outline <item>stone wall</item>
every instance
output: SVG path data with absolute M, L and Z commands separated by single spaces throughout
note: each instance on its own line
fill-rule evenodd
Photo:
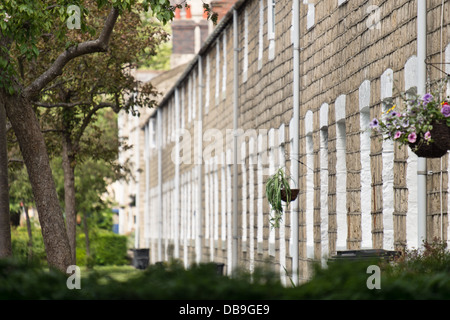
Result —
M 401 249 L 417 247 L 416 156 L 407 148 L 383 141 L 369 130 L 369 122 L 383 112 L 384 98 L 398 99 L 398 90 L 405 91 L 416 84 L 416 0 L 383 1 L 355 0 L 340 4 L 335 0 L 318 0 L 308 5 L 301 4 L 300 29 L 300 136 L 293 138 L 293 89 L 292 1 L 276 0 L 274 38 L 269 37 L 269 0 L 237 1 L 239 49 L 233 47 L 233 22 L 231 13 L 225 16 L 175 86 L 165 97 L 153 117 L 161 113 L 162 135 L 163 144 L 152 149 L 149 155 L 149 167 L 141 172 L 142 177 L 149 174 L 148 185 L 142 193 L 152 192 L 146 203 L 147 211 L 141 209 L 140 221 L 147 221 L 147 229 L 142 232 L 142 243 L 148 243 L 152 251 L 158 251 L 159 240 L 163 249 L 161 257 L 152 252 L 152 261 L 180 258 L 188 265 L 197 261 L 213 261 L 226 263 L 228 273 L 232 264 L 232 201 L 238 201 L 238 264 L 251 270 L 269 261 L 287 284 L 292 264 L 292 246 L 299 245 L 300 277 L 304 281 L 310 277 L 310 262 L 324 260 L 339 250 L 368 248 Z M 294 165 L 299 165 L 299 226 L 291 226 L 293 210 L 287 209 L 281 226 L 277 230 L 270 227 L 270 209 L 264 194 L 266 178 L 280 165 L 291 171 Z M 428 240 L 442 236 L 446 241 L 448 228 L 448 155 L 441 159 L 429 161 L 427 227 Z M 445 14 L 441 28 L 441 1 L 428 0 L 428 60 L 437 64 L 428 66 L 428 76 L 430 85 L 445 75 L 433 66 L 445 67 L 436 63 L 450 62 L 450 51 L 446 51 L 449 19 Z M 239 142 L 238 199 L 233 199 L 233 173 L 232 160 L 233 145 L 224 143 L 232 140 L 234 96 L 234 79 L 233 60 L 235 49 L 239 52 L 238 95 L 240 138 Z M 173 162 L 175 140 L 170 138 L 178 129 L 182 129 L 183 142 L 181 146 L 184 162 L 178 165 Z M 300 142 L 299 164 L 292 161 L 292 141 L 297 138 Z M 293 244 L 292 238 L 294 229 L 299 227 L 299 244 Z M 162 227 L 162 239 L 157 240 L 155 224 Z M 161 152 L 162 172 L 158 173 L 157 152 Z M 449 3 L 444 4 L 445 13 L 449 10 Z M 204 161 L 198 161 L 201 152 Z M 158 190 L 161 180 L 164 187 Z

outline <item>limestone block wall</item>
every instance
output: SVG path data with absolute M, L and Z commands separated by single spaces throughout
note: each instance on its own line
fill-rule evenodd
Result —
M 225 16 L 176 84 L 163 100 L 156 111 L 140 129 L 146 132 L 142 146 L 150 146 L 141 162 L 140 182 L 143 186 L 139 221 L 145 221 L 140 243 L 151 248 L 151 262 L 180 258 L 186 265 L 201 261 L 223 262 L 229 274 L 233 261 L 233 204 L 238 203 L 238 265 L 251 270 L 267 262 L 279 273 L 284 283 L 289 283 L 294 245 L 299 247 L 299 275 L 302 280 L 309 279 L 311 261 L 324 261 L 339 250 L 368 248 L 403 249 L 417 247 L 417 156 L 407 148 L 382 139 L 368 129 L 370 121 L 384 112 L 386 98 L 398 101 L 398 92 L 416 86 L 417 77 L 416 38 L 416 1 L 319 0 L 300 6 L 300 119 L 293 119 L 293 83 L 292 0 L 242 0 L 236 2 L 238 48 L 234 47 L 233 17 L 230 13 Z M 427 196 L 427 238 L 448 240 L 448 174 L 449 156 L 428 161 Z M 428 0 L 428 82 L 430 87 L 449 71 L 450 56 L 448 44 L 449 18 L 444 13 L 449 10 L 449 3 L 435 0 Z M 265 181 L 279 166 L 293 172 L 294 165 L 299 167 L 299 211 L 287 207 L 280 229 L 270 228 L 270 208 L 265 196 Z M 238 198 L 233 198 L 233 115 L 235 93 L 238 101 Z M 293 139 L 300 139 L 299 161 L 293 161 Z M 238 79 L 234 78 L 234 52 L 238 53 Z M 299 214 L 299 225 L 292 225 L 292 214 Z M 297 121 L 300 129 L 298 138 L 292 134 Z M 299 243 L 293 243 L 293 233 L 299 231 Z M 183 160 L 173 161 L 177 152 Z M 238 80 L 238 91 L 233 89 Z

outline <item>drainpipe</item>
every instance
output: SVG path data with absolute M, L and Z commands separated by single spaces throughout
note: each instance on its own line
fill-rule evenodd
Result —
M 175 219 L 174 223 L 175 227 L 174 234 L 174 258 L 177 259 L 179 258 L 179 219 L 181 210 L 180 209 L 180 161 L 179 157 L 180 151 L 179 137 L 180 127 L 180 105 L 179 90 L 178 86 L 175 90 L 175 135 L 176 139 L 175 146 L 175 155 L 176 153 L 175 162 L 175 182 L 174 180 L 175 188 L 174 202 L 175 210 Z
M 136 169 L 137 167 L 136 180 L 137 180 L 135 194 L 135 207 L 134 209 L 136 213 L 136 222 L 133 221 L 135 228 L 135 248 L 140 248 L 140 227 L 139 229 L 140 221 L 139 217 L 140 215 L 141 202 L 140 199 L 140 187 L 141 183 L 140 164 L 140 138 L 141 130 L 139 126 L 139 118 L 135 118 L 136 120 L 136 150 L 139 150 L 136 154 Z
M 233 201 L 232 232 L 232 272 L 236 271 L 238 264 L 238 194 L 238 127 L 239 105 L 238 95 L 239 85 L 239 65 L 238 61 L 239 57 L 238 38 L 239 34 L 238 25 L 238 14 L 236 8 L 233 11 L 233 35 L 234 57 L 234 99 L 233 122 L 233 194 Z
M 162 113 L 160 108 L 157 112 L 157 140 L 158 156 L 157 154 L 158 160 L 158 261 L 162 261 L 162 213 L 163 209 L 162 192 Z
M 204 84 L 203 83 L 202 58 L 199 54 L 198 59 L 198 101 L 199 105 L 198 110 L 199 117 L 197 137 L 198 155 L 197 165 L 198 173 L 198 190 L 197 194 L 198 198 L 197 215 L 197 226 L 196 249 L 196 263 L 200 263 L 202 259 L 202 240 L 203 236 L 202 231 L 202 225 L 203 213 L 202 206 L 203 194 L 202 196 L 203 188 L 203 144 L 202 146 L 203 138 L 203 102 L 202 97 Z
M 293 135 L 294 133 L 293 142 L 293 149 L 291 153 L 291 161 L 299 162 L 299 129 L 300 107 L 300 20 L 300 0 L 294 0 L 293 3 L 293 75 L 293 116 L 294 122 Z M 291 219 L 291 224 L 294 231 L 292 238 L 293 243 L 292 260 L 292 280 L 294 285 L 298 285 L 299 281 L 298 277 L 299 263 L 299 201 L 298 198 L 291 203 L 293 215 Z M 299 166 L 295 165 L 291 174 L 295 185 L 299 186 Z
M 423 96 L 426 92 L 426 59 L 427 49 L 426 51 L 427 43 L 427 4 L 425 0 L 417 0 L 417 39 L 418 73 L 418 84 L 417 91 L 420 96 Z M 418 158 L 417 167 L 418 195 L 417 202 L 418 200 L 418 248 L 422 245 L 423 241 L 426 241 L 426 223 L 427 193 L 426 185 L 427 169 L 427 163 L 426 158 Z

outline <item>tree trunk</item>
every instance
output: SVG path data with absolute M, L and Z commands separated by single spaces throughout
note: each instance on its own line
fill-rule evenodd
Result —
M 6 112 L 18 140 L 21 151 L 27 170 L 37 208 L 45 247 L 47 255 L 47 260 L 50 267 L 58 269 L 65 273 L 72 261 L 71 256 L 71 252 L 63 217 L 54 182 L 44 138 L 38 120 L 30 102 L 18 94 L 13 96 L 7 94 L 4 90 L 0 90 L 0 104 L 4 101 L 6 108 Z
M 9 197 L 8 174 L 7 142 L 6 133 L 6 111 L 3 103 L 0 103 L 0 258 L 12 256 L 11 239 L 10 215 L 9 204 Z
M 75 167 L 74 163 L 75 159 L 72 145 L 70 137 L 70 134 L 63 134 L 62 145 L 62 164 L 64 176 L 64 191 L 65 209 L 67 232 L 68 237 L 72 255 L 72 264 L 76 265 L 76 209 L 75 186 L 75 176 L 74 171 Z
M 26 220 L 27 229 L 29 241 L 28 242 L 28 248 L 29 252 L 28 256 L 28 260 L 31 261 L 33 256 L 33 248 L 32 250 L 33 244 L 32 235 L 31 224 L 28 212 L 28 207 L 24 206 L 23 208 Z
M 89 267 L 91 264 L 89 260 L 91 259 L 90 248 L 90 243 L 88 226 L 87 219 L 87 213 L 84 213 L 83 216 L 83 223 L 85 238 L 86 250 L 87 266 Z

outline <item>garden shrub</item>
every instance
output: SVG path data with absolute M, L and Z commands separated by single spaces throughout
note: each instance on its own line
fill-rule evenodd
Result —
M 384 263 L 379 260 L 367 261 L 337 261 L 328 264 L 327 269 L 317 265 L 312 279 L 307 283 L 294 287 L 284 287 L 280 282 L 279 275 L 268 269 L 256 269 L 253 274 L 240 270 L 232 277 L 219 275 L 215 264 L 198 264 L 185 269 L 181 261 L 151 265 L 145 270 L 139 270 L 126 280 L 119 281 L 102 272 L 93 271 L 82 275 L 81 290 L 69 290 L 66 286 L 67 276 L 57 271 L 45 269 L 36 265 L 14 260 L 0 260 L 0 299 L 94 299 L 103 300 L 136 299 L 177 300 L 303 300 L 312 299 L 316 300 L 381 299 L 385 300 L 412 299 L 424 300 L 433 299 L 450 299 L 450 269 L 447 263 L 450 257 L 450 253 L 442 247 L 432 245 L 424 252 L 416 252 L 393 264 Z M 368 289 L 367 284 L 368 275 L 367 267 L 374 264 L 381 267 L 381 289 Z
M 28 245 L 29 239 L 27 229 L 24 225 L 11 229 L 11 239 L 12 253 L 15 258 L 19 259 L 28 260 L 30 252 Z M 42 236 L 40 228 L 38 228 L 32 225 L 32 258 L 35 262 L 46 263 L 46 254 Z
M 80 233 L 77 237 L 77 265 L 81 266 L 92 265 L 123 265 L 129 263 L 127 259 L 127 236 L 118 235 L 108 231 L 101 230 L 92 234 L 90 240 L 90 249 L 92 262 L 87 260 L 86 252 L 85 235 Z

